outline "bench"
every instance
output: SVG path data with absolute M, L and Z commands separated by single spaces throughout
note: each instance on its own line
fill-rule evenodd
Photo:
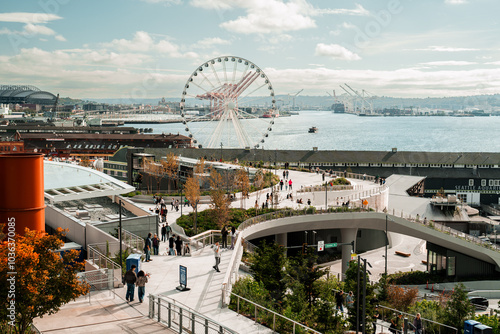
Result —
M 395 251 L 395 254 L 401 256 L 406 257 L 410 257 L 411 255 L 410 253 L 406 253 L 399 251 Z

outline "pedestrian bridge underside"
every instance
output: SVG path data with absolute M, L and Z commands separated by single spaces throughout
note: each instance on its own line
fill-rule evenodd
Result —
M 280 218 L 262 222 L 254 225 L 249 226 L 241 231 L 243 238 L 247 240 L 274 235 L 282 235 L 286 233 L 308 230 L 335 229 L 341 229 L 342 243 L 349 243 L 356 239 L 356 234 L 359 229 L 371 229 L 385 231 L 387 222 L 387 228 L 389 244 L 391 232 L 402 234 L 425 240 L 436 245 L 493 265 L 496 271 L 500 271 L 500 252 L 484 247 L 460 238 L 408 220 L 384 213 L 370 212 L 354 212 L 350 213 L 328 213 Z M 350 258 L 351 245 L 344 245 L 342 249 L 342 270 L 345 274 L 347 260 Z M 358 249 L 355 244 L 354 250 Z

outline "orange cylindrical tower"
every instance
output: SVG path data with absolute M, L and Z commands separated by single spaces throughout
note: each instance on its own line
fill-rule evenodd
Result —
M 16 233 L 23 234 L 26 227 L 33 230 L 45 231 L 45 213 L 44 190 L 44 174 L 43 155 L 38 153 L 5 153 L 0 155 L 0 223 L 11 226 L 15 223 Z

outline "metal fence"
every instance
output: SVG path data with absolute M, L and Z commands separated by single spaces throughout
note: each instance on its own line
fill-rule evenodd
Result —
M 142 253 L 144 248 L 144 239 L 141 237 L 133 233 L 126 230 L 122 229 L 122 242 L 126 244 L 129 247 L 134 250 L 135 253 Z
M 122 267 L 99 251 L 99 250 L 91 245 L 87 245 L 87 261 L 91 264 L 98 269 L 108 269 L 113 271 L 113 286 L 118 286 L 121 282 Z
M 89 290 L 85 297 L 88 297 L 90 304 L 93 291 L 111 290 L 110 291 L 114 288 L 115 277 L 115 273 L 113 269 L 99 269 L 97 270 L 88 271 L 82 272 L 77 274 L 80 281 L 85 282 L 89 285 Z M 114 298 L 114 292 L 113 295 Z
M 172 299 L 163 296 L 153 295 L 149 295 L 149 318 L 154 319 L 164 324 L 169 328 L 180 334 L 185 333 L 202 333 L 209 334 L 213 333 L 222 334 L 237 334 L 237 332 L 232 330 L 217 322 Z
M 458 334 L 458 329 L 454 327 L 450 326 L 428 319 L 421 317 L 424 333 L 430 334 L 431 333 L 439 333 L 437 334 L 446 333 L 454 333 Z M 412 324 L 414 319 L 416 315 L 408 313 L 403 312 L 395 309 L 380 305 L 377 306 L 381 310 L 380 314 L 383 321 L 390 322 L 390 320 L 394 315 L 401 314 L 409 319 L 410 324 Z

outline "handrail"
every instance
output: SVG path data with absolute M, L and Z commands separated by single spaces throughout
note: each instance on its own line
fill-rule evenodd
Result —
M 428 322 L 451 329 L 455 331 L 455 333 L 458 333 L 458 329 L 454 327 L 441 323 L 428 319 L 421 317 L 422 321 L 424 322 L 424 321 Z M 410 316 L 414 318 L 415 318 L 415 315 L 408 313 L 395 309 L 381 305 L 378 305 L 379 308 L 390 310 L 390 311 L 406 315 Z M 425 330 L 425 326 L 424 324 L 424 328 Z
M 157 321 L 162 323 L 173 329 L 179 334 L 186 333 L 199 333 L 197 332 L 211 333 L 216 332 L 220 334 L 238 334 L 238 333 L 216 321 L 205 316 L 186 306 L 179 302 L 165 296 L 155 295 L 149 294 L 149 310 L 148 314 L 151 319 L 155 318 Z
M 100 268 L 104 268 L 116 270 L 120 270 L 120 274 L 122 271 L 122 267 L 118 264 L 103 254 L 91 245 L 87 245 L 87 254 L 88 252 L 87 260 L 88 260 L 92 259 L 92 263 Z M 113 280 L 118 281 L 118 279 L 115 275 Z
M 255 322 L 257 322 L 257 308 L 264 310 L 273 314 L 273 325 L 272 330 L 275 331 L 276 327 L 276 316 L 277 316 L 286 320 L 293 323 L 293 333 L 295 333 L 295 329 L 296 325 L 297 325 L 307 331 L 314 333 L 321 334 L 321 332 L 317 331 L 302 324 L 301 323 L 280 314 L 274 311 L 260 305 L 243 297 L 236 294 L 230 291 L 228 291 L 229 295 L 233 295 L 237 297 L 238 298 L 237 307 L 237 311 L 235 312 L 239 313 L 239 300 L 241 299 L 251 304 L 255 307 Z
M 489 249 L 495 251 L 500 252 L 500 246 L 496 244 L 491 244 L 479 238 L 444 225 L 444 224 L 431 221 L 425 223 L 421 219 L 421 217 L 412 217 L 410 214 L 406 215 L 403 211 L 399 211 L 393 210 L 392 215 L 395 216 L 400 217 L 414 223 L 417 223 L 428 228 L 439 231 L 446 234 L 450 235 Z
M 205 247 L 206 246 L 212 244 L 214 244 L 217 237 L 221 236 L 221 231 L 219 230 L 208 230 L 206 231 L 201 233 L 195 236 L 189 238 L 189 240 L 190 248 L 195 251 Z
M 136 250 L 138 253 L 142 253 L 142 252 L 144 248 L 144 239 L 141 237 L 129 231 L 122 229 L 122 242 L 124 243 L 131 248 Z

